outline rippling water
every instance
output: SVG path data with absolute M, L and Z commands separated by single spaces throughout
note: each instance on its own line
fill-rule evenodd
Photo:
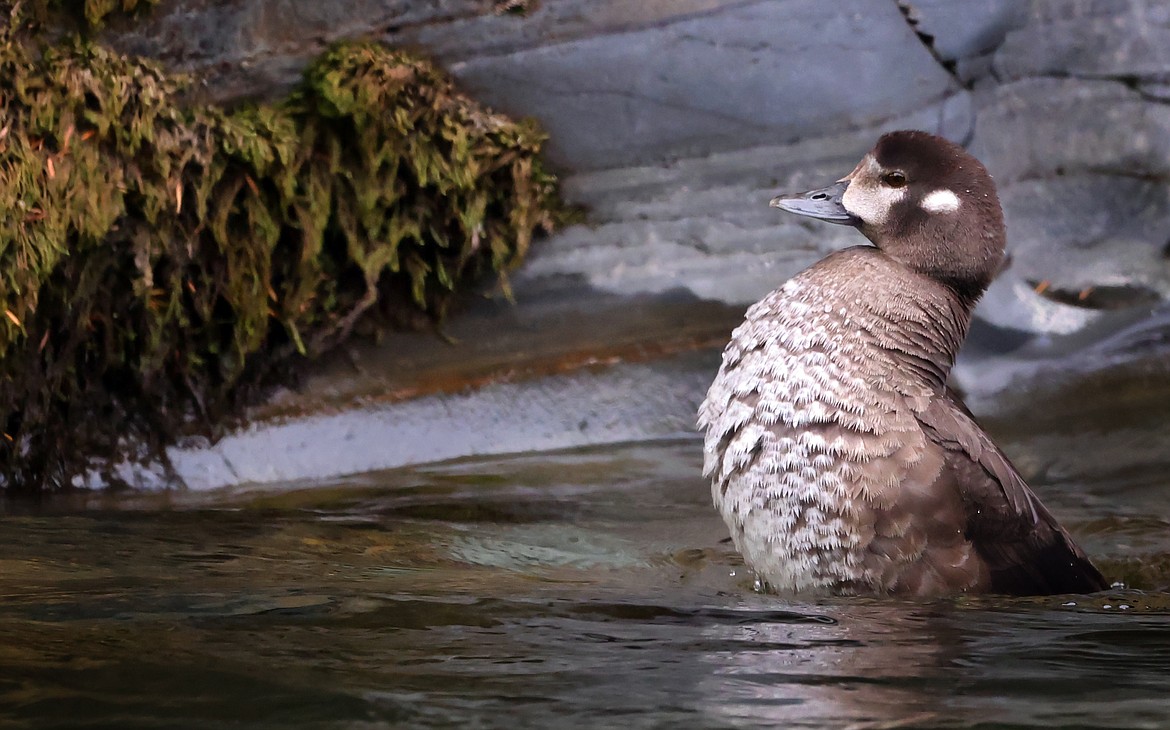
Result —
M 236 491 L 206 495 L 100 496 L 33 507 L 9 504 L 0 532 L 0 728 L 95 727 L 369 728 L 394 726 L 517 727 L 1170 727 L 1170 597 L 1165 591 L 1170 535 L 1157 511 L 1113 505 L 1109 483 L 1040 492 L 1108 573 L 1140 576 L 1147 590 L 1119 589 L 1107 595 L 1020 600 L 968 599 L 926 603 L 848 599 L 805 602 L 758 594 L 730 546 L 698 472 L 700 446 L 690 441 L 464 461 L 271 491 Z M 1164 504 L 1164 468 L 1125 471 L 1126 504 Z

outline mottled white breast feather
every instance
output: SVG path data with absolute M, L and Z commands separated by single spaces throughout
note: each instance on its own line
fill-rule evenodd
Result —
M 873 281 L 863 275 L 837 280 L 810 269 L 751 307 L 725 350 L 723 363 L 699 410 L 699 426 L 705 430 L 705 472 L 712 480 L 712 498 L 730 529 L 735 545 L 761 577 L 779 591 L 838 590 L 843 584 L 878 588 L 886 565 L 871 552 L 876 514 L 897 503 L 901 476 L 914 467 L 926 446 L 913 404 L 930 393 L 921 385 L 908 388 L 904 361 L 892 344 L 886 310 L 896 298 L 902 311 L 927 315 L 915 292 L 898 289 L 873 290 Z M 876 258 L 860 251 L 853 257 L 863 272 L 870 264 Z M 905 322 L 914 332 L 923 331 L 920 320 Z M 856 303 L 845 318 L 841 301 Z

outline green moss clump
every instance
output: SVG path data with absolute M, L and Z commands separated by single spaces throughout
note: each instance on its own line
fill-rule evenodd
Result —
M 538 157 L 544 137 L 533 125 L 492 114 L 455 92 L 449 79 L 422 60 L 372 44 L 344 45 L 329 51 L 310 68 L 301 87 L 283 102 L 234 110 L 177 106 L 188 81 L 170 77 L 148 62 L 124 58 L 77 40 L 41 50 L 7 37 L 0 53 L 0 484 L 17 491 L 67 484 L 77 475 L 128 458 L 165 461 L 164 447 L 185 431 L 200 430 L 232 413 L 244 392 L 291 355 L 314 356 L 347 335 L 359 317 L 376 305 L 402 319 L 414 312 L 439 318 L 458 287 L 492 271 L 501 276 L 523 258 L 535 229 L 551 229 L 560 210 L 553 180 Z
M 25 4 L 23 16 L 40 23 L 65 17 L 72 18 L 82 29 L 97 29 L 102 27 L 110 16 L 117 14 L 131 15 L 157 6 L 161 0 L 24 0 Z M 19 3 L 6 3 L 10 5 L 19 5 Z
M 125 13 L 130 14 L 151 8 L 159 4 L 160 0 L 84 0 L 83 7 L 84 18 L 88 24 L 95 27 L 103 24 L 106 18 L 115 13 Z M 64 5 L 70 2 L 75 3 L 79 0 L 54 0 L 54 2 Z

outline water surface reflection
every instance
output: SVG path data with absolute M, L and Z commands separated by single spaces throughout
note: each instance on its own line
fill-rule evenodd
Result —
M 1170 599 L 1164 593 L 1131 591 L 1088 598 L 974 599 L 916 603 L 859 599 L 800 601 L 758 594 L 729 545 L 700 477 L 694 441 L 476 460 L 369 475 L 278 492 L 239 490 L 211 495 L 106 497 L 8 511 L 0 536 L 0 727 L 138 727 L 355 728 L 397 726 L 540 727 L 921 727 L 1026 726 L 1163 727 L 1170 724 L 1164 681 L 1170 668 Z M 1150 556 L 1170 556 L 1170 540 L 1158 519 L 1107 510 L 1108 483 L 1087 490 L 1045 493 L 1046 500 L 1107 569 L 1123 543 L 1140 542 Z M 1126 493 L 1142 490 L 1142 477 L 1129 472 Z M 1145 488 L 1159 490 L 1161 475 L 1150 473 Z

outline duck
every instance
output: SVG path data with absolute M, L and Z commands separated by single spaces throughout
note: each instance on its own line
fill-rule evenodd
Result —
M 986 168 L 960 145 L 922 130 L 886 132 L 848 175 L 824 188 L 772 198 L 771 206 L 795 215 L 856 228 L 869 242 L 829 254 L 750 307 L 722 353 L 722 363 L 698 410 L 698 425 L 704 434 L 704 475 L 710 479 L 713 500 L 745 562 L 773 592 L 930 597 L 983 593 L 1018 595 L 1085 594 L 1108 588 L 1103 576 L 979 424 L 946 380 L 970 326 L 973 309 L 1005 261 L 1006 231 L 996 187 Z

